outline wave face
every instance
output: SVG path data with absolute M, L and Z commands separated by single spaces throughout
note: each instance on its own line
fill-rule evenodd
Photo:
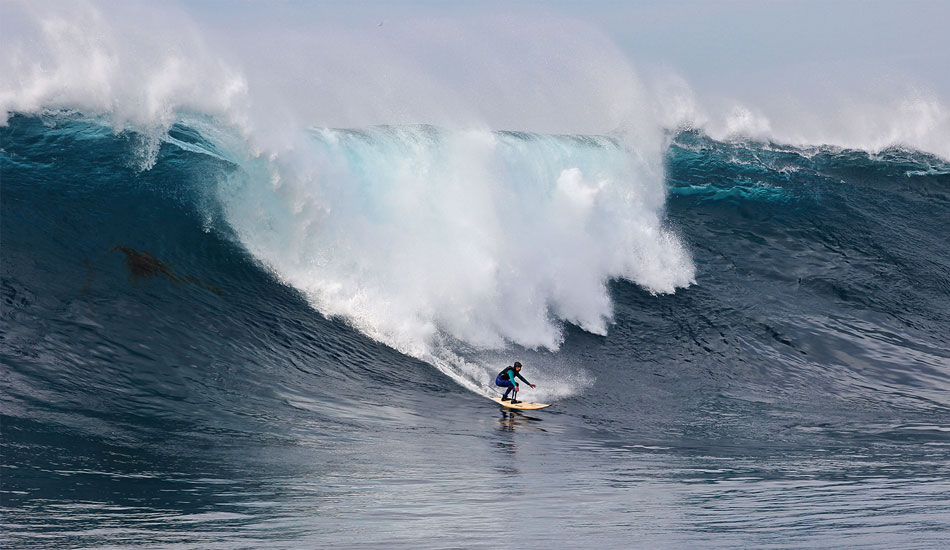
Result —
M 159 146 L 136 132 L 115 132 L 95 119 L 64 113 L 14 117 L 2 129 L 2 322 L 4 461 L 14 473 L 5 476 L 4 510 L 19 542 L 29 547 L 37 524 L 68 541 L 57 502 L 86 502 L 89 510 L 75 519 L 82 525 L 118 524 L 115 534 L 82 536 L 83 544 L 202 544 L 201 535 L 184 527 L 196 517 L 223 540 L 245 528 L 273 545 L 266 525 L 299 496 L 301 475 L 334 494 L 307 497 L 334 504 L 299 542 L 327 540 L 330 522 L 351 520 L 367 496 L 332 465 L 343 457 L 359 480 L 394 467 L 410 477 L 449 469 L 476 480 L 483 474 L 470 460 L 485 436 L 453 433 L 485 404 L 457 384 L 482 393 L 499 367 L 520 356 L 538 389 L 530 398 L 556 400 L 563 413 L 550 426 L 562 441 L 594 441 L 608 450 L 666 449 L 675 463 L 694 452 L 798 457 L 777 468 L 790 477 L 831 449 L 877 457 L 898 452 L 903 480 L 946 474 L 946 426 L 950 421 L 950 163 L 925 153 L 893 148 L 875 154 L 831 147 L 795 148 L 765 142 L 717 141 L 699 132 L 674 133 L 665 155 L 666 182 L 620 140 L 605 137 L 448 130 L 425 126 L 309 130 L 289 153 L 258 157 L 234 144 L 241 140 L 202 120 L 174 125 Z M 547 447 L 563 464 L 589 460 L 589 446 Z M 920 489 L 915 511 L 926 515 L 946 503 Z M 182 517 L 179 526 L 150 532 L 155 513 Z M 697 542 L 669 525 L 653 541 Z M 587 466 L 625 475 L 607 454 Z M 428 463 L 432 437 L 439 439 L 443 463 Z M 121 525 L 138 525 L 151 535 L 123 538 Z M 682 480 L 719 475 L 706 464 Z M 245 473 L 262 469 L 277 477 L 264 483 Z M 225 503 L 243 511 L 205 517 Z M 443 503 L 460 514 L 471 512 L 464 501 Z M 868 479 L 891 475 L 869 462 Z M 818 477 L 841 474 L 832 460 Z M 438 402 L 438 416 L 419 412 Z M 143 497 L 140 482 L 157 491 Z M 555 507 L 564 493 L 547 495 Z

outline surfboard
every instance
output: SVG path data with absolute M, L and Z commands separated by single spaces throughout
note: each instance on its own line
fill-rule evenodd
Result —
M 522 410 L 533 410 L 542 409 L 551 406 L 550 404 L 538 403 L 537 402 L 523 401 L 513 404 L 509 401 L 502 401 L 500 397 L 491 397 L 492 400 L 506 408 Z

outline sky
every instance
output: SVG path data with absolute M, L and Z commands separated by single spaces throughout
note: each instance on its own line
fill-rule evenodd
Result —
M 186 9 L 204 18 L 242 20 L 253 24 L 268 20 L 291 27 L 334 20 L 350 25 L 399 24 L 401 19 L 430 16 L 462 20 L 475 14 L 513 15 L 518 13 L 540 18 L 558 15 L 586 22 L 604 31 L 637 68 L 648 70 L 658 67 L 678 73 L 704 91 L 726 94 L 745 89 L 775 93 L 783 88 L 802 87 L 805 79 L 815 90 L 830 86 L 909 85 L 929 87 L 945 98 L 950 92 L 950 36 L 945 25 L 950 19 L 950 2 L 935 0 L 841 0 L 717 1 L 713 0 L 493 2 L 410 1 L 302 2 L 295 1 L 241 2 L 185 0 Z
M 633 7 L 617 3 L 603 5 L 585 15 L 578 3 L 564 3 L 564 10 L 580 17 L 590 17 L 607 31 L 636 64 L 665 64 L 683 73 L 694 86 L 716 93 L 735 93 L 744 89 L 777 93 L 783 89 L 812 87 L 815 92 L 832 86 L 902 85 L 930 86 L 945 97 L 950 87 L 950 36 L 945 27 L 950 18 L 950 2 L 930 1 L 796 1 L 774 2 L 694 2 L 634 3 Z

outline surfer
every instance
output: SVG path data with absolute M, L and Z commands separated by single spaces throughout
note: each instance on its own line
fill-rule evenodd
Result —
M 503 401 L 509 400 L 508 395 L 514 389 L 514 394 L 510 400 L 513 405 L 521 402 L 517 400 L 518 385 L 516 379 L 523 381 L 534 389 L 536 386 L 527 381 L 520 373 L 522 367 L 521 363 L 516 361 L 513 366 L 507 367 L 496 376 L 495 384 L 500 387 L 507 387 L 501 399 Z

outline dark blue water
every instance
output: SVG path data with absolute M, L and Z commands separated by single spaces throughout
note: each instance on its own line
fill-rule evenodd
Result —
M 530 357 L 528 379 L 553 365 L 585 372 L 591 385 L 541 412 L 508 413 L 425 364 L 372 340 L 342 319 L 324 317 L 299 291 L 283 283 L 240 244 L 216 195 L 217 185 L 240 167 L 218 155 L 197 131 L 177 126 L 148 171 L 135 161 L 141 138 L 72 117 L 14 117 L 0 132 L 2 436 L 2 545 L 6 548 L 145 547 L 244 548 L 495 548 L 512 540 L 532 549 L 581 544 L 603 547 L 763 547 L 942 548 L 950 536 L 950 163 L 924 153 L 895 149 L 876 154 L 831 148 L 798 149 L 767 143 L 714 141 L 700 133 L 679 132 L 666 153 L 666 225 L 684 240 L 697 267 L 695 285 L 657 296 L 628 281 L 612 281 L 613 319 L 605 337 L 568 325 L 559 351 L 498 351 L 499 367 L 514 354 Z

